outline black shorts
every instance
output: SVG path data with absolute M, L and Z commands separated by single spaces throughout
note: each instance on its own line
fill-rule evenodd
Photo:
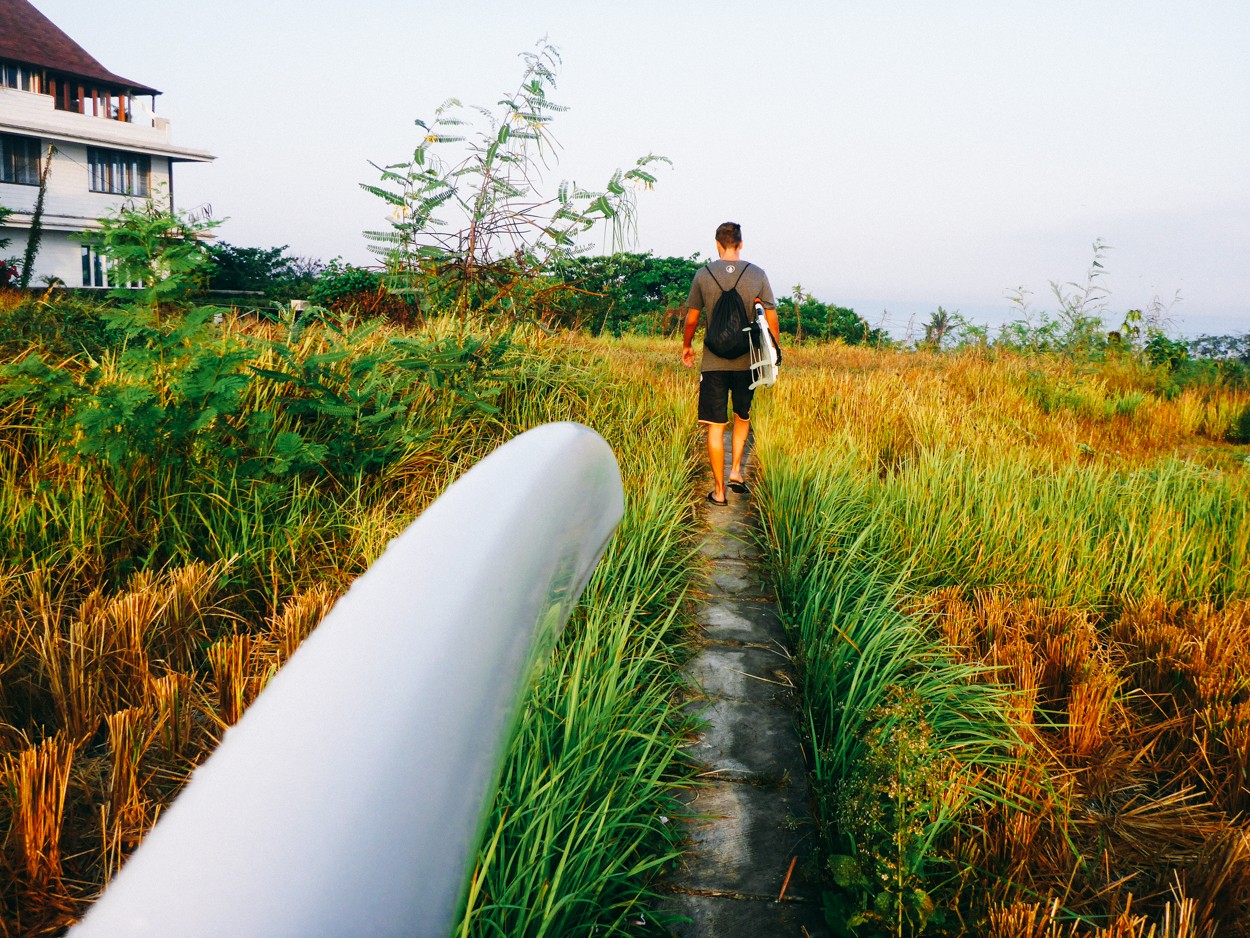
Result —
M 702 372 L 700 376 L 698 411 L 698 422 L 718 425 L 728 423 L 727 398 L 732 395 L 733 413 L 743 420 L 749 420 L 753 391 L 750 387 L 752 374 L 749 370 L 733 371 L 714 371 Z

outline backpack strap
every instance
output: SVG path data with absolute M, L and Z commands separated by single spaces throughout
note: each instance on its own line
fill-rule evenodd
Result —
M 723 293 L 724 291 L 711 269 L 710 262 L 706 265 L 706 269 L 710 276 L 716 284 L 719 290 L 720 288 Z
M 710 261 L 706 266 L 707 271 L 723 294 L 730 291 L 722 287 L 712 271 Z M 736 288 L 747 268 L 751 265 L 745 261 L 738 277 L 729 290 L 737 289 Z

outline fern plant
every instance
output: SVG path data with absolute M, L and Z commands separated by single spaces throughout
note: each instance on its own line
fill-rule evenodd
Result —
M 159 323 L 142 307 L 111 310 L 100 314 L 120 340 L 95 361 L 56 360 L 32 350 L 15 362 L 0 366 L 0 405 L 22 405 L 65 460 L 83 465 L 139 514 L 148 515 L 164 495 L 183 490 L 195 476 L 286 484 L 297 478 L 340 485 L 384 470 L 446 423 L 488 418 L 499 411 L 495 402 L 517 383 L 514 346 L 509 333 L 487 338 L 467 331 L 435 338 L 372 339 L 377 323 L 353 326 L 349 317 L 317 325 L 311 335 L 291 319 L 287 334 L 273 339 L 223 334 L 212 326 L 214 307 L 197 308 Z
M 110 280 L 116 285 L 111 295 L 138 304 L 158 314 L 163 304 L 183 300 L 210 274 L 212 260 L 203 239 L 222 222 L 208 216 L 207 212 L 186 213 L 174 210 L 167 196 L 159 192 L 149 199 L 128 202 L 99 220 L 100 229 L 73 236 L 108 258 L 110 265 Z
M 557 48 L 543 41 L 535 52 L 523 53 L 524 69 L 517 89 L 497 103 L 498 111 L 449 99 L 435 110 L 432 121 L 416 120 L 423 135 L 410 160 L 379 167 L 380 185 L 362 184 L 363 188 L 392 206 L 390 229 L 366 232 L 372 250 L 384 259 L 393 290 L 417 292 L 435 305 L 463 314 L 471 310 L 509 312 L 523 307 L 528 294 L 551 287 L 543 280 L 556 260 L 575 251 L 579 237 L 599 225 L 608 226 L 614 251 L 635 234 L 635 192 L 654 186 L 653 164 L 671 161 L 649 153 L 627 170 L 616 170 L 601 190 L 590 190 L 562 180 L 552 193 L 544 194 L 540 172 L 555 160 L 556 142 L 550 128 L 556 116 L 567 109 L 550 98 L 560 62 Z

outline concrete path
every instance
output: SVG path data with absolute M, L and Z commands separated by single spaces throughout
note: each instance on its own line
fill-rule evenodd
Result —
M 672 933 L 683 938 L 801 936 L 826 936 L 815 877 L 815 828 L 810 815 L 807 771 L 796 729 L 795 677 L 772 595 L 764 581 L 760 553 L 754 542 L 755 519 L 748 495 L 730 493 L 727 509 L 706 505 L 707 528 L 701 551 L 707 563 L 704 593 L 697 601 L 696 618 L 702 629 L 702 646 L 686 667 L 693 695 L 687 705 L 707 726 L 687 749 L 704 767 L 700 786 L 691 792 L 686 830 L 690 845 L 681 869 L 671 877 L 672 898 L 666 907 L 693 920 Z

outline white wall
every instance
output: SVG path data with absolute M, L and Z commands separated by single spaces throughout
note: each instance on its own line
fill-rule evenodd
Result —
M 96 219 L 113 211 L 128 201 L 128 197 L 90 191 L 87 146 L 83 144 L 61 143 L 57 145 L 48 182 L 48 193 L 45 205 L 44 223 L 46 228 L 70 227 L 80 231 L 86 221 Z M 169 175 L 169 159 L 153 156 L 151 160 L 151 191 L 156 192 L 161 185 L 168 191 Z
M 0 204 L 18 212 L 28 212 L 32 210 L 36 199 L 38 190 L 37 186 L 20 185 L 4 183 L 0 183 Z
M 35 262 L 35 270 L 30 280 L 31 287 L 42 286 L 44 276 L 57 276 L 69 287 L 82 287 L 81 256 L 81 244 L 71 239 L 70 232 L 45 230 Z M 0 256 L 16 258 L 20 265 L 26 245 L 28 229 L 0 228 L 0 238 L 11 238 L 8 247 L 0 250 Z
M 129 197 L 90 191 L 86 144 L 60 143 L 57 147 L 49 177 L 43 217 L 44 233 L 31 282 L 36 285 L 45 276 L 57 276 L 68 286 L 82 286 L 81 244 L 68 238 L 69 233 L 92 227 L 92 221 L 113 211 L 127 202 Z M 38 192 L 38 187 L 26 185 L 0 184 L 0 204 L 23 213 L 32 213 Z M 170 175 L 170 159 L 152 155 L 150 184 L 152 193 L 164 191 L 167 195 Z M 5 228 L 0 236 L 11 238 L 9 246 L 3 250 L 3 256 L 22 257 L 27 240 L 28 228 Z
M 209 154 L 171 145 L 168 121 L 156 119 L 145 108 L 129 123 L 55 110 L 51 96 L 0 88 L 0 132 L 39 140 L 42 152 L 51 138 L 56 148 L 50 173 L 43 217 L 44 233 L 31 282 L 36 284 L 44 276 L 57 276 L 70 286 L 82 286 L 81 246 L 68 238 L 68 233 L 94 227 L 95 220 L 119 208 L 129 197 L 89 191 L 88 145 L 151 155 L 151 192 L 168 191 L 171 157 L 200 161 L 213 159 Z M 0 204 L 21 213 L 0 236 L 12 239 L 2 255 L 21 258 L 27 241 L 27 230 L 38 193 L 37 186 L 0 183 Z

